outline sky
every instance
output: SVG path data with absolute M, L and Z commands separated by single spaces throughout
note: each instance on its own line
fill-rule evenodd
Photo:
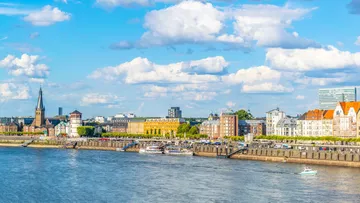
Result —
M 168 107 L 179 106 L 185 117 L 205 117 L 212 112 L 219 113 L 226 109 L 249 109 L 254 116 L 263 117 L 267 111 L 279 107 L 289 115 L 295 115 L 319 107 L 317 93 L 319 88 L 359 86 L 360 50 L 360 0 L 195 0 L 191 1 L 171 0 L 0 0 L 0 116 L 33 116 L 39 88 L 43 88 L 47 116 L 56 116 L 58 107 L 63 107 L 65 113 L 69 113 L 76 109 L 83 113 L 84 117 L 109 116 L 119 113 L 134 113 L 138 116 L 166 116 Z

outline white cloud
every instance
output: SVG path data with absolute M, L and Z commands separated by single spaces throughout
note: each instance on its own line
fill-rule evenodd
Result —
M 125 83 L 129 84 L 146 83 L 200 83 L 215 82 L 219 81 L 218 76 L 212 74 L 218 74 L 223 73 L 228 65 L 224 58 L 219 56 L 188 62 L 182 62 L 165 65 L 160 65 L 153 63 L 147 59 L 138 57 L 129 62 L 124 63 L 114 67 L 109 67 L 98 69 L 88 77 L 96 79 L 103 78 L 101 79 L 112 80 L 120 79 L 121 75 L 124 79 Z
M 21 84 L 9 83 L 0 83 L 0 101 L 13 100 L 22 100 L 29 99 L 30 97 L 29 91 L 29 87 Z
M 292 92 L 294 88 L 290 87 L 284 87 L 283 85 L 279 84 L 274 84 L 270 82 L 265 82 L 267 83 L 254 84 L 246 85 L 248 84 L 243 85 L 242 90 L 242 92 L 249 93 L 281 93 Z
M 126 6 L 135 5 L 146 6 L 150 5 L 150 1 L 148 0 L 96 0 L 96 4 L 102 7 L 107 8 L 111 8 L 121 6 Z
M 152 11 L 146 14 L 144 26 L 148 31 L 144 33 L 140 41 L 141 46 L 174 44 L 181 43 L 190 43 L 188 42 L 196 43 L 210 41 L 216 41 L 216 37 L 224 27 L 223 21 L 225 20 L 225 14 L 215 8 L 212 4 L 193 1 L 185 1 L 175 5 L 164 9 Z
M 9 16 L 18 15 L 25 15 L 29 14 L 34 11 L 32 10 L 21 9 L 14 7 L 16 5 L 12 5 L 13 4 L 9 5 L 5 5 L 7 6 L 11 6 L 9 7 L 0 7 L 0 15 L 5 15 Z M 1 4 L 0 6 L 2 6 Z
M 259 66 L 257 67 L 251 67 L 247 69 L 241 69 L 236 72 L 222 77 L 222 79 L 225 83 L 234 84 L 242 84 L 240 83 L 250 84 L 267 81 L 277 81 L 281 78 L 281 73 L 275 70 L 273 70 L 266 66 Z
M 15 76 L 23 76 L 27 77 L 31 79 L 42 79 L 46 78 L 49 74 L 49 68 L 44 64 L 39 63 L 39 56 L 35 55 L 31 55 L 23 54 L 20 58 L 16 58 L 16 57 L 12 55 L 8 55 L 7 57 L 0 61 L 0 68 L 5 68 L 7 69 L 9 74 Z
M 0 37 L 0 41 L 2 41 L 8 39 L 8 37 L 6 36 L 1 38 Z
M 304 76 L 304 77 L 299 78 L 294 81 L 296 83 L 297 83 L 305 85 L 318 86 L 325 86 L 330 84 L 346 82 L 348 77 L 344 76 L 340 77 L 320 78 L 314 77 L 308 77 Z
M 85 95 L 84 95 L 81 100 L 80 105 L 84 106 L 99 105 L 104 105 L 108 107 L 109 108 L 118 107 L 118 102 L 124 99 L 122 98 L 112 94 L 105 94 L 93 93 L 89 93 Z
M 360 36 L 358 36 L 356 42 L 355 40 L 355 45 L 360 46 Z
M 24 18 L 24 20 L 31 23 L 35 26 L 48 26 L 56 23 L 65 21 L 70 20 L 71 16 L 70 14 L 62 11 L 56 7 L 54 7 L 54 8 L 49 5 L 45 6 L 41 9 L 42 10 L 32 12 Z
M 301 20 L 301 19 L 316 8 L 306 9 L 292 9 L 287 6 L 281 7 L 273 5 L 263 5 L 243 5 L 240 9 L 236 9 L 232 12 L 235 19 L 234 26 L 235 34 L 248 41 L 256 41 L 258 46 L 272 47 L 295 48 L 293 47 L 304 48 L 311 46 L 319 46 L 318 44 L 311 40 L 300 38 L 298 32 L 288 33 L 286 29 L 291 28 L 293 21 Z
M 305 98 L 305 96 L 303 95 L 297 95 L 296 98 L 296 100 L 304 100 Z
M 292 49 L 272 48 L 268 49 L 266 56 L 266 60 L 270 63 L 272 67 L 285 70 L 292 71 L 306 71 L 326 69 L 339 69 L 349 67 L 360 67 L 360 53 L 353 53 L 346 51 L 341 51 L 332 46 L 329 46 L 325 48 Z
M 228 108 L 232 108 L 235 107 L 236 103 L 232 102 L 233 101 L 228 101 L 226 104 Z
M 37 32 L 33 32 L 35 33 L 31 33 L 29 37 L 32 39 L 34 39 L 40 36 L 41 35 Z
M 226 90 L 221 93 L 224 94 L 230 94 L 231 92 L 231 90 L 229 89 Z

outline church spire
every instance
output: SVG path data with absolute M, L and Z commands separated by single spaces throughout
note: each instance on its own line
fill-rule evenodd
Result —
M 39 93 L 38 100 L 36 108 L 38 110 L 45 110 L 43 103 L 42 88 L 40 87 Z

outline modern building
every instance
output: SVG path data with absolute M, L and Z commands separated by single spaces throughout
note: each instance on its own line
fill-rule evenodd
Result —
M 360 118 L 359 112 L 360 106 L 360 102 L 338 102 L 338 103 L 334 111 L 333 118 L 333 135 L 337 137 L 348 138 L 355 138 L 360 136 L 359 131 L 360 122 L 359 118 Z
M 199 128 L 200 134 L 208 135 L 208 137 L 212 139 L 216 139 L 220 137 L 220 120 L 218 119 L 216 120 L 209 120 L 205 121 L 201 124 Z
M 239 120 L 239 135 L 243 136 L 246 135 L 251 134 L 254 136 L 258 136 L 265 135 L 266 133 L 266 124 L 265 120 Z
M 284 136 L 296 136 L 297 128 L 297 118 L 284 117 L 277 122 L 275 130 L 275 135 Z
M 165 135 L 176 136 L 177 130 L 179 126 L 183 123 L 185 123 L 185 120 L 181 118 L 157 118 L 155 119 L 146 119 L 144 123 L 144 132 L 145 134 L 158 135 L 164 136 Z
M 58 112 L 58 116 L 63 116 L 63 108 L 61 107 L 59 107 Z
M 128 124 L 127 133 L 130 134 L 144 134 L 144 124 L 145 120 L 131 120 Z
M 181 112 L 180 107 L 171 107 L 168 111 L 168 117 L 171 118 L 182 118 L 182 110 Z
M 220 133 L 219 137 L 224 138 L 222 137 L 229 136 L 237 136 L 238 134 L 238 115 L 236 114 L 232 111 L 228 111 L 226 112 L 222 112 L 220 116 Z
M 320 109 L 327 110 L 335 109 L 336 105 L 337 107 L 338 102 L 346 102 L 357 101 L 357 97 L 356 88 L 354 87 L 346 87 L 344 88 L 331 88 L 319 89 L 318 93 Z
M 75 110 L 74 112 L 70 113 L 70 137 L 80 137 L 80 135 L 78 133 L 77 128 L 81 126 L 82 126 L 82 113 L 78 112 L 80 111 Z
M 275 135 L 276 133 L 276 127 L 278 122 L 282 119 L 286 117 L 286 116 L 285 112 L 279 110 L 281 109 L 277 108 L 266 113 L 266 135 Z

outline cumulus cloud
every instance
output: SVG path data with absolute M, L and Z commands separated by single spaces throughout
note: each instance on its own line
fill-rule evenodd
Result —
M 46 6 L 45 6 L 40 10 L 32 12 L 28 15 L 24 17 L 25 21 L 29 22 L 35 26 L 48 26 L 56 23 L 65 21 L 70 20 L 71 16 L 70 14 L 62 11 L 56 7 L 53 7 L 49 5 L 48 5 Z
M 360 46 L 360 36 L 358 36 L 355 42 L 355 45 Z
M 205 59 L 187 62 L 182 62 L 164 65 L 159 65 L 152 62 L 145 58 L 136 58 L 129 62 L 124 63 L 114 67 L 108 67 L 95 70 L 89 77 L 95 79 L 103 78 L 107 80 L 113 80 L 120 79 L 122 76 L 126 84 L 149 83 L 199 83 L 216 82 L 220 79 L 214 74 L 220 74 L 225 71 L 228 64 L 223 57 L 217 56 L 219 57 L 210 57 Z
M 289 49 L 273 48 L 268 49 L 266 56 L 266 60 L 270 63 L 272 67 L 279 69 L 290 71 L 306 71 L 328 69 L 339 69 L 351 67 L 360 67 L 360 53 L 353 53 L 346 51 L 341 51 L 336 48 L 332 46 L 328 46 L 324 48 L 293 49 Z
M 0 68 L 4 68 L 7 69 L 9 74 L 15 76 L 24 76 L 30 79 L 42 79 L 46 78 L 49 74 L 49 68 L 44 64 L 39 63 L 39 56 L 35 55 L 30 55 L 24 54 L 19 58 L 18 58 L 12 55 L 9 55 L 2 60 L 0 62 Z
M 242 92 L 249 93 L 281 93 L 292 92 L 294 88 L 290 87 L 286 87 L 280 84 L 276 84 L 269 82 L 265 82 L 267 83 L 253 84 L 249 84 L 251 85 L 246 84 L 242 86 Z
M 111 108 L 115 107 L 119 105 L 119 102 L 123 100 L 123 98 L 112 94 L 105 94 L 93 93 L 89 93 L 85 95 L 84 95 L 81 100 L 80 105 L 84 106 L 99 105 L 103 105 L 109 108 Z
M 8 83 L 0 83 L 0 101 L 13 100 L 25 100 L 30 98 L 29 89 L 29 87 L 22 84 Z
M 271 47 L 296 48 L 319 47 L 319 44 L 311 40 L 300 37 L 298 32 L 288 32 L 292 27 L 292 23 L 302 19 L 316 8 L 304 9 L 293 9 L 286 6 L 282 7 L 270 5 L 244 5 L 231 9 L 224 9 L 218 8 L 209 3 L 198 1 L 184 1 L 177 4 L 163 9 L 151 11 L 145 15 L 144 26 L 147 30 L 137 42 L 133 43 L 127 42 L 134 46 L 118 46 L 123 49 L 134 48 L 140 48 L 154 46 L 163 46 L 190 43 L 205 44 L 221 44 L 229 47 L 225 49 L 241 48 L 250 47 L 255 42 L 258 46 Z M 225 26 L 232 23 L 233 27 L 232 33 L 226 33 Z M 123 41 L 120 45 L 126 45 Z
M 256 67 L 251 67 L 247 69 L 241 69 L 234 73 L 224 76 L 223 77 L 223 81 L 227 83 L 234 84 L 239 84 L 244 83 L 249 84 L 267 81 L 277 81 L 281 78 L 281 73 L 275 70 L 273 70 L 266 66 L 260 66 Z
M 107 8 L 111 8 L 121 6 L 128 6 L 135 5 L 146 6 L 150 5 L 150 1 L 148 0 L 96 0 L 96 4 L 102 7 Z

